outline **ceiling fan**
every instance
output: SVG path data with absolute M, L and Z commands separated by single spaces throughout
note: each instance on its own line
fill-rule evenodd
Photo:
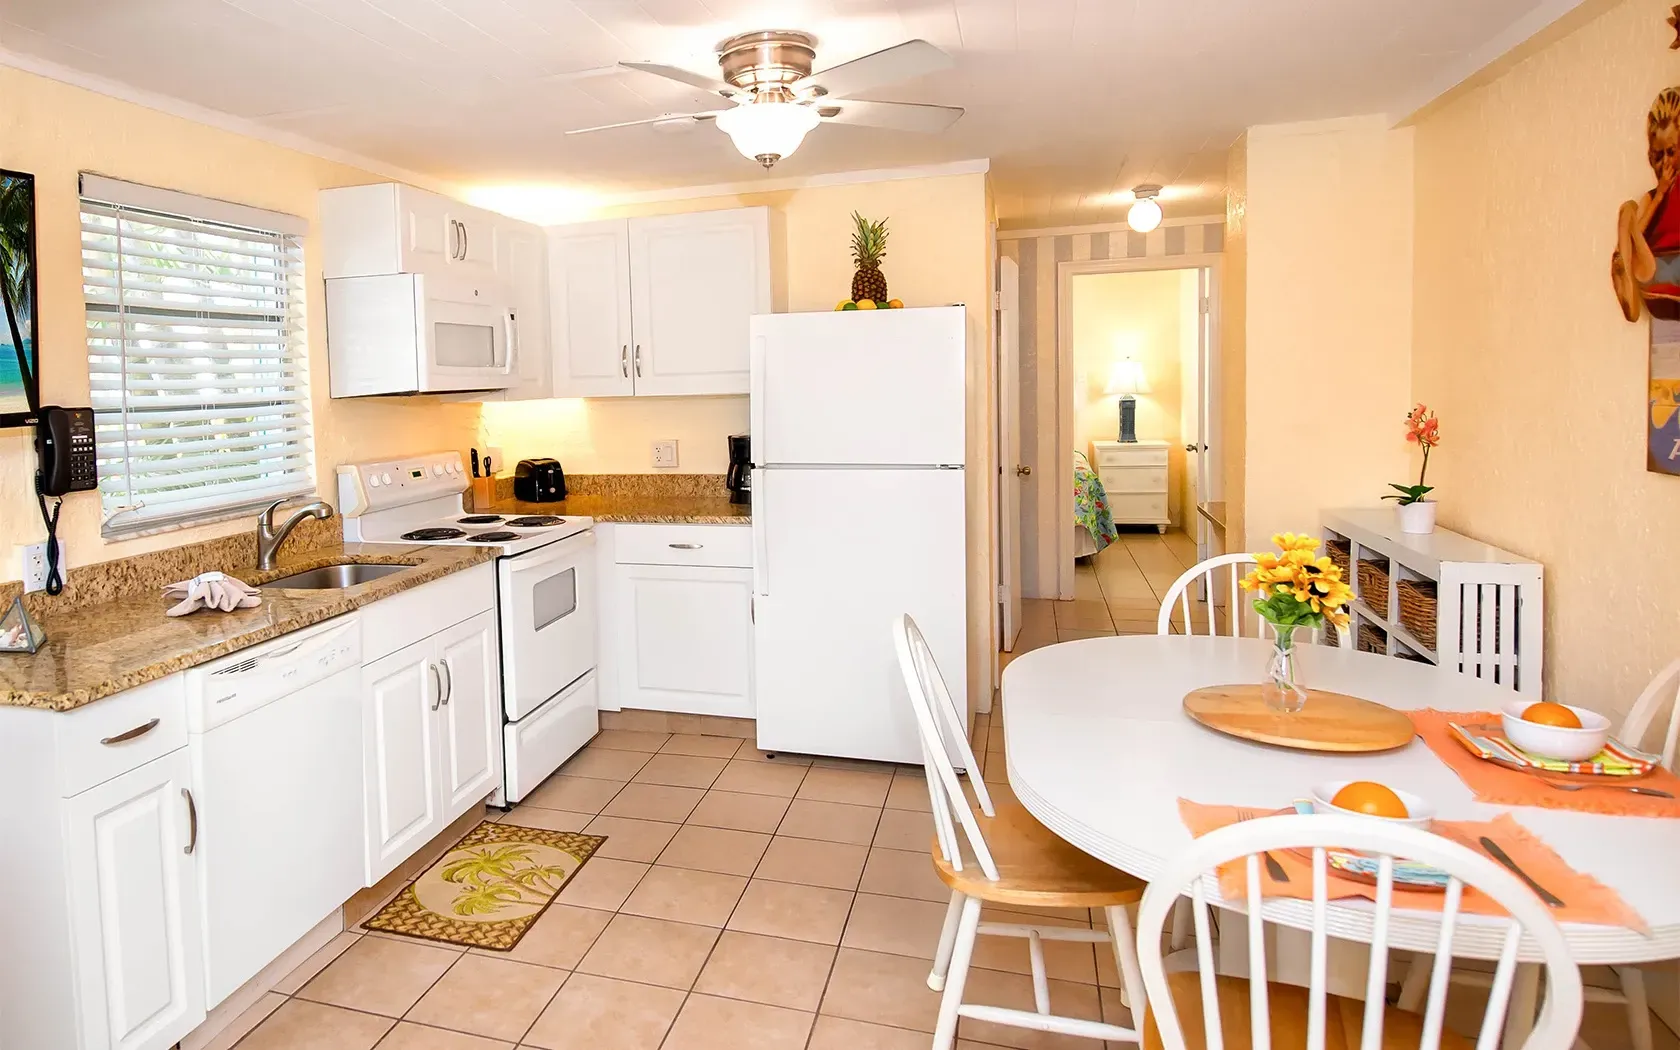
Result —
M 566 134 L 581 134 L 641 125 L 665 125 L 688 121 L 714 120 L 745 157 L 758 161 L 767 169 L 796 150 L 806 135 L 822 121 L 930 133 L 942 132 L 964 114 L 963 108 L 922 104 L 853 100 L 851 94 L 949 68 L 955 63 L 948 54 L 925 40 L 914 39 L 814 74 L 816 37 L 800 31 L 777 30 L 743 33 L 722 41 L 717 50 L 722 79 L 672 66 L 639 62 L 620 62 L 619 67 L 650 73 L 718 95 L 734 104 L 730 107 L 697 113 L 676 114 L 575 130 Z

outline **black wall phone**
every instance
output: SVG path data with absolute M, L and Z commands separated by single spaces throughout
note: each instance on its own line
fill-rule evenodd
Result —
M 47 568 L 46 591 L 55 596 L 63 591 L 63 579 L 59 564 L 60 551 L 56 533 L 63 495 L 71 492 L 97 489 L 97 457 L 92 408 L 64 408 L 56 406 L 41 406 L 35 421 L 38 464 L 36 484 L 41 514 L 47 530 Z M 49 496 L 59 497 L 49 512 L 47 500 Z
M 44 405 L 39 411 L 36 426 L 36 446 L 39 463 L 37 478 L 39 493 L 44 496 L 61 496 L 70 492 L 92 490 L 98 486 L 93 412 L 91 408 L 65 408 Z

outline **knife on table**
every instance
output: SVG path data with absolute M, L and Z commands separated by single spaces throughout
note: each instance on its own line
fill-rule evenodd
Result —
M 1526 883 L 1544 903 L 1552 907 L 1560 907 L 1564 905 L 1563 901 L 1538 883 L 1511 859 L 1509 855 L 1489 837 L 1483 835 L 1478 841 L 1491 857 Z

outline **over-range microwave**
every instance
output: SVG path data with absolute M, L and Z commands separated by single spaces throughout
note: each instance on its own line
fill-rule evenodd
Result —
M 335 398 L 390 394 L 490 390 L 506 389 L 515 383 L 519 320 L 509 303 L 512 297 L 499 284 L 412 273 L 327 279 L 327 328 L 331 396 Z

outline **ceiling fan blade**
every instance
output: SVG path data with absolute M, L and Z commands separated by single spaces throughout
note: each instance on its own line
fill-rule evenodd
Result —
M 911 79 L 954 66 L 954 58 L 926 40 L 914 39 L 811 75 L 793 83 L 790 88 L 797 94 L 813 93 L 833 97 L 843 97 L 884 85 Z
M 635 126 L 661 124 L 684 120 L 700 121 L 714 119 L 724 111 L 717 110 L 688 114 L 666 114 L 652 118 L 577 129 L 566 131 L 565 135 L 575 135 Z
M 654 63 L 632 62 L 619 62 L 619 67 L 649 73 L 728 98 L 734 98 L 738 91 L 731 85 L 714 77 L 697 73 L 678 67 Z
M 962 108 L 923 104 L 846 100 L 825 98 L 814 104 L 819 115 L 828 122 L 928 133 L 942 132 L 956 122 L 966 112 Z

